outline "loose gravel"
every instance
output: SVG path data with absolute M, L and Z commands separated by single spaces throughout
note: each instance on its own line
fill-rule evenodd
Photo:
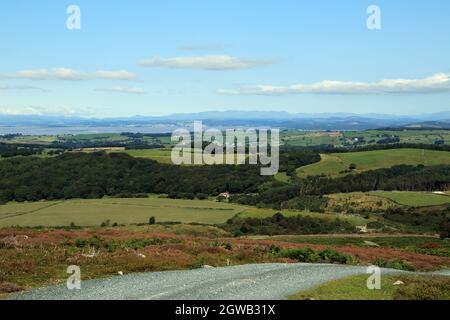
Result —
M 220 268 L 207 268 L 191 270 L 131 274 L 101 279 L 82 281 L 80 290 L 70 290 L 64 285 L 50 287 L 33 290 L 15 295 L 12 299 L 39 300 L 117 300 L 221 300 L 284 300 L 290 295 L 329 281 L 355 275 L 366 274 L 366 267 L 360 266 L 321 264 L 255 264 Z M 399 271 L 386 269 L 382 269 L 382 274 L 402 273 Z

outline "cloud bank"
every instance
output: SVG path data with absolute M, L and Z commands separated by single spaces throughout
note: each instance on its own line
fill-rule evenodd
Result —
M 144 67 L 159 67 L 177 69 L 186 69 L 209 70 L 237 70 L 248 69 L 263 65 L 267 65 L 275 62 L 268 60 L 243 59 L 236 57 L 224 55 L 208 55 L 206 56 L 198 56 L 178 57 L 170 58 L 154 57 L 149 59 L 141 60 L 138 64 Z
M 101 70 L 93 72 L 84 72 L 77 70 L 66 68 L 55 68 L 53 69 L 43 69 L 21 70 L 11 74 L 0 74 L 0 78 L 35 80 L 62 80 L 69 81 L 92 80 L 132 80 L 137 78 L 136 74 L 124 70 L 114 71 L 107 71 Z
M 79 114 L 79 111 L 69 106 L 63 105 L 55 107 L 43 106 L 35 106 L 13 107 L 15 108 L 10 107 L 6 107 L 0 106 L 0 115 L 30 115 L 53 116 L 70 116 Z
M 446 73 L 440 73 L 421 79 L 387 79 L 376 82 L 359 82 L 337 81 L 325 81 L 309 84 L 299 84 L 288 86 L 263 85 L 242 87 L 235 89 L 222 89 L 218 91 L 219 94 L 230 95 L 264 95 L 273 96 L 303 94 L 334 94 L 357 95 L 365 95 L 400 94 L 427 93 L 450 92 L 450 74 Z
M 4 85 L 0 85 L 0 91 L 23 91 L 32 90 L 45 92 L 46 90 L 42 88 L 38 87 L 30 86 L 14 86 Z

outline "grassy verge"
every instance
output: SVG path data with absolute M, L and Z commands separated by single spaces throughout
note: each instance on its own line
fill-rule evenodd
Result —
M 381 290 L 369 290 L 366 284 L 369 275 L 360 275 L 332 281 L 318 286 L 310 290 L 294 294 L 288 298 L 294 300 L 314 299 L 315 300 L 450 300 L 450 277 L 426 276 L 420 276 L 390 275 L 381 277 Z M 397 281 L 402 281 L 404 285 L 393 285 Z

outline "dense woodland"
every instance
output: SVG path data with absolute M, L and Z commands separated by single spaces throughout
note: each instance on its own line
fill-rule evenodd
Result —
M 259 186 L 274 179 L 261 176 L 259 166 L 180 166 L 161 164 L 153 160 L 134 158 L 126 154 L 86 153 L 66 153 L 57 157 L 45 158 L 30 157 L 14 158 L 0 161 L 0 198 L 2 202 L 11 201 L 32 201 L 44 199 L 99 198 L 107 195 L 153 193 L 171 193 L 176 192 L 215 195 L 225 191 L 236 193 L 256 193 Z
M 0 157 L 6 158 L 10 157 L 19 156 L 26 156 L 38 154 L 43 152 L 44 148 L 43 146 L 32 145 L 18 144 L 0 143 Z

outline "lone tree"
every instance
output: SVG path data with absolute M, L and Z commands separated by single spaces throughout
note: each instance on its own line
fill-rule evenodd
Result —
M 153 215 L 152 217 L 150 217 L 149 221 L 149 225 L 154 225 L 156 223 L 156 219 Z
M 349 169 L 351 170 L 355 170 L 357 167 L 358 166 L 354 163 L 352 163 L 351 165 L 350 163 Z

